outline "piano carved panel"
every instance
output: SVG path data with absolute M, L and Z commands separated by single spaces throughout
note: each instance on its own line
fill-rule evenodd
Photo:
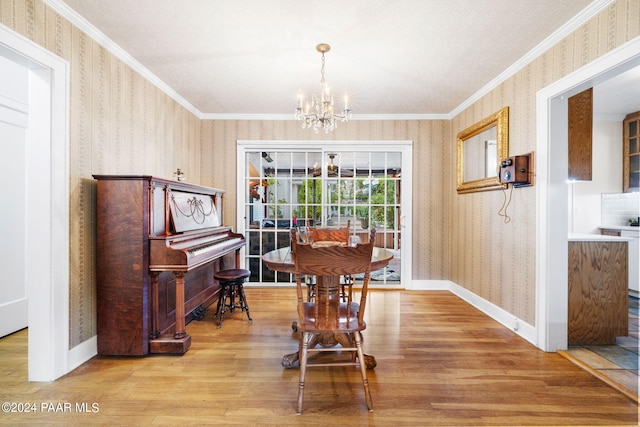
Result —
M 98 353 L 105 355 L 145 355 L 151 353 L 185 353 L 190 346 L 191 338 L 185 331 L 185 325 L 192 320 L 194 310 L 207 307 L 217 300 L 219 285 L 212 275 L 220 269 L 238 266 L 240 258 L 239 252 L 245 243 L 244 237 L 223 224 L 223 190 L 146 176 L 94 175 L 97 182 L 97 288 L 98 310 Z M 235 253 L 235 265 L 224 265 L 225 255 Z
M 173 229 L 177 232 L 183 232 L 202 228 L 221 226 L 213 198 L 207 195 L 194 194 L 175 191 L 170 191 L 168 200 L 171 213 L 172 225 Z

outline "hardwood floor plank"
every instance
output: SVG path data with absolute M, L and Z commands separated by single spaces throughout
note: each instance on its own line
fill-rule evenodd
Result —
M 39 410 L 34 413 L 0 413 L 0 424 L 25 425 L 257 425 L 272 426 L 295 425 L 309 426 L 360 425 L 394 426 L 537 425 L 638 425 L 638 406 L 625 396 L 558 354 L 543 352 L 450 293 L 443 291 L 371 291 L 364 342 L 365 352 L 376 357 L 378 366 L 368 373 L 375 410 L 367 413 L 359 371 L 353 368 L 314 368 L 307 372 L 304 413 L 301 417 L 294 414 L 299 370 L 280 367 L 282 356 L 297 349 L 297 336 L 290 327 L 295 315 L 295 291 L 291 289 L 246 288 L 253 323 L 249 324 L 243 312 L 226 317 L 219 331 L 210 311 L 204 320 L 187 324 L 187 332 L 192 335 L 192 348 L 182 356 L 160 355 L 145 357 L 96 357 L 53 383 L 32 383 L 27 381 L 27 330 L 0 339 L 0 396 L 3 402 L 34 402 Z M 40 407 L 49 403 L 73 404 L 72 412 L 46 412 Z M 98 413 L 76 412 L 75 404 L 83 403 L 98 404 Z

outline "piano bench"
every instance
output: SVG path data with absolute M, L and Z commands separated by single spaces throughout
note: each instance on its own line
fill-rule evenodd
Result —
M 252 322 L 250 315 L 243 284 L 247 278 L 251 277 L 251 271 L 244 269 L 230 269 L 218 271 L 214 273 L 214 277 L 220 284 L 220 292 L 216 312 L 213 318 L 220 315 L 217 327 L 220 330 L 225 312 L 230 311 L 232 314 L 237 308 L 247 313 L 248 321 Z M 235 300 L 237 296 L 238 301 Z

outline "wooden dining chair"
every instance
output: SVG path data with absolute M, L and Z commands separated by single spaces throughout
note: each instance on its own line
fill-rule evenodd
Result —
M 309 227 L 309 231 L 311 232 L 311 236 L 312 241 L 318 242 L 325 241 L 334 241 L 349 244 L 350 226 L 350 220 L 349 220 L 346 227 L 337 228 L 331 227 Z
M 349 219 L 346 227 L 337 228 L 333 227 L 324 227 L 320 228 L 316 227 L 310 227 L 309 230 L 312 242 L 338 242 L 347 245 L 349 244 L 350 230 L 351 221 Z M 347 293 L 352 293 L 353 280 L 353 276 L 349 275 L 346 275 L 341 277 L 341 295 L 343 302 L 347 300 Z M 308 297 L 310 301 L 312 299 L 315 291 L 315 287 L 313 283 L 308 283 L 307 285 Z
M 323 246 L 315 247 L 311 244 L 302 244 L 292 239 L 292 254 L 294 259 L 297 295 L 298 329 L 301 334 L 299 348 L 300 375 L 297 404 L 297 413 L 302 414 L 305 379 L 307 367 L 324 366 L 360 366 L 366 403 L 369 410 L 373 410 L 362 344 L 362 332 L 366 327 L 364 316 L 367 299 L 375 232 L 372 228 L 369 242 L 355 246 L 341 245 Z M 339 276 L 364 273 L 359 302 L 353 301 L 350 293 L 346 302 L 341 302 Z M 312 301 L 304 300 L 301 278 L 305 275 L 316 275 L 316 296 Z M 343 358 L 331 359 L 324 357 L 309 361 L 309 354 L 318 352 L 334 352 L 351 353 L 350 361 Z

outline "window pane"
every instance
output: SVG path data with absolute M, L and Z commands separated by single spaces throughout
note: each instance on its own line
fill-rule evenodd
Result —
M 247 248 L 245 252 L 246 264 L 252 271 L 251 280 L 267 283 L 292 283 L 291 274 L 271 271 L 262 264 L 262 255 L 272 250 L 289 247 L 289 229 L 293 226 L 350 226 L 353 232 L 365 237 L 372 226 L 377 228 L 376 246 L 394 249 L 399 257 L 400 237 L 400 206 L 399 193 L 402 152 L 357 152 L 352 150 L 327 153 L 316 151 L 246 152 L 247 172 L 245 179 L 246 194 L 242 196 L 245 203 Z M 379 272 L 376 279 L 386 283 L 388 275 Z

